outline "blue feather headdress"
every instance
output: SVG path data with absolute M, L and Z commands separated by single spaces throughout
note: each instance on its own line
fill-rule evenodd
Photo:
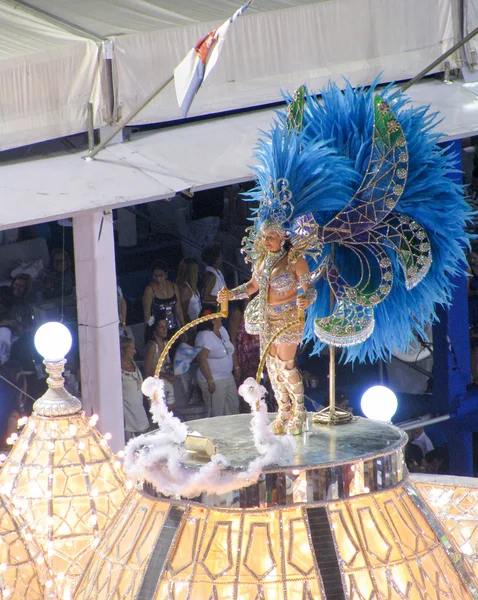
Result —
M 345 348 L 345 360 L 388 359 L 394 350 L 406 351 L 415 334 L 423 335 L 425 325 L 435 318 L 435 304 L 448 304 L 452 291 L 449 277 L 463 270 L 465 249 L 468 242 L 465 227 L 470 212 L 461 187 L 452 180 L 455 156 L 438 145 L 439 136 L 432 131 L 437 118 L 425 108 L 412 108 L 404 95 L 388 86 L 380 97 L 373 86 L 367 89 L 354 89 L 348 84 L 343 92 L 333 83 L 318 98 L 305 94 L 291 100 L 288 113 L 279 113 L 269 133 L 262 134 L 255 152 L 257 185 L 248 198 L 260 204 L 243 251 L 253 261 L 261 250 L 260 233 L 264 224 L 273 222 L 291 238 L 294 253 L 307 256 L 311 271 L 321 275 L 316 280 L 317 300 L 307 311 L 304 341 L 314 340 L 314 351 L 318 353 L 326 343 Z M 332 295 L 334 308 L 330 309 Z

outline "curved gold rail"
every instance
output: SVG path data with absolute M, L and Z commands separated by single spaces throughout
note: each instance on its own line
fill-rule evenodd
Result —
M 299 314 L 299 318 L 284 326 L 276 332 L 274 336 L 270 339 L 263 352 L 259 364 L 258 369 L 256 373 L 256 382 L 260 383 L 265 363 L 269 352 L 271 347 L 279 336 L 288 330 L 291 329 L 297 325 L 300 325 L 304 323 L 304 314 L 302 310 L 302 315 Z
M 220 311 L 216 313 L 212 313 L 199 318 L 185 325 L 174 334 L 165 346 L 158 360 L 154 375 L 155 378 L 159 378 L 162 367 L 168 353 L 175 341 L 184 333 L 191 328 L 201 323 L 218 318 L 227 318 L 228 314 L 228 300 L 224 300 L 220 305 Z
M 228 314 L 228 300 L 224 300 L 220 305 L 220 312 L 200 317 L 180 328 L 172 337 L 165 346 L 158 360 L 154 375 L 155 378 L 159 378 L 164 361 L 169 351 L 178 338 L 189 329 L 201 323 L 218 318 L 227 318 Z M 260 383 L 265 362 L 271 347 L 279 336 L 288 330 L 293 328 L 294 326 L 303 324 L 305 319 L 305 313 L 303 309 L 298 309 L 298 319 L 286 325 L 276 332 L 274 336 L 269 341 L 262 354 L 256 375 L 256 382 Z

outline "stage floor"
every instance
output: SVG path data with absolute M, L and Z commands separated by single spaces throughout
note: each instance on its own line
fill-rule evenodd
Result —
M 292 461 L 264 469 L 265 472 L 275 472 L 282 469 L 322 467 L 353 462 L 388 453 L 403 446 L 407 442 L 404 433 L 392 425 L 359 417 L 353 417 L 351 422 L 337 426 L 326 426 L 312 423 L 312 414 L 308 413 L 308 431 L 294 437 L 297 447 Z M 188 426 L 190 431 L 199 433 L 203 436 L 210 438 L 217 446 L 218 452 L 226 457 L 233 468 L 242 469 L 257 456 L 250 424 L 251 414 L 244 414 L 189 421 Z M 203 464 L 205 460 L 189 453 L 183 458 L 186 464 Z M 269 418 L 270 422 L 274 420 L 276 413 L 270 413 Z

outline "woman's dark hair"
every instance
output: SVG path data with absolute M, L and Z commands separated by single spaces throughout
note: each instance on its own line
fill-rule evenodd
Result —
M 221 247 L 219 243 L 214 243 L 205 247 L 203 250 L 201 255 L 203 260 L 208 266 L 212 266 L 217 260 L 221 254 Z
M 168 324 L 167 321 L 165 313 L 164 316 L 162 315 L 157 316 L 152 327 L 153 331 L 153 336 L 155 331 L 157 326 L 158 326 L 159 322 L 163 321 L 166 322 L 166 328 Z
M 135 341 L 131 338 L 125 337 L 121 337 L 120 340 L 120 352 L 121 356 L 123 356 L 125 349 L 132 344 L 134 345 Z
M 163 270 L 166 274 L 170 271 L 169 270 L 167 262 L 162 259 L 158 259 L 153 262 L 151 269 L 153 273 L 154 271 L 158 270 Z
M 198 275 L 198 261 L 191 257 L 183 258 L 179 265 L 176 279 L 176 283 L 179 288 L 186 283 L 190 286 L 193 293 L 197 293 Z M 194 266 L 197 269 L 193 269 Z
M 7 310 L 11 307 L 12 303 L 12 296 L 10 288 L 6 286 L 1 286 L 0 289 L 0 305 L 5 309 L 3 310 Z
M 197 329 L 198 333 L 200 331 L 213 330 L 213 326 L 214 319 L 209 320 L 202 323 L 198 324 Z M 214 314 L 218 311 L 211 309 L 213 308 L 203 308 L 200 313 L 199 317 L 205 316 L 210 314 Z

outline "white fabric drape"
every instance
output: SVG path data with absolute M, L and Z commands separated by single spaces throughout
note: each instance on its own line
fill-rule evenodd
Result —
M 122 119 L 140 105 L 150 92 L 170 77 L 174 69 L 200 38 L 219 25 L 241 5 L 240 0 L 112 0 L 72 2 L 61 0 L 35 0 L 31 5 L 52 15 L 53 19 L 11 0 L 0 0 L 0 151 L 87 130 L 87 102 L 93 101 L 95 128 L 109 122 L 109 88 L 105 81 L 105 58 L 101 38 L 112 41 L 115 104 Z M 219 62 L 195 99 L 189 116 L 227 111 L 275 102 L 281 99 L 281 90 L 293 90 L 305 81 L 313 91 L 326 84 L 329 78 L 339 81 L 345 76 L 354 84 L 368 84 L 382 72 L 385 82 L 410 78 L 455 43 L 459 25 L 458 0 L 256 0 L 246 14 L 231 28 Z M 135 123 L 162 122 L 181 118 L 174 91 L 171 84 L 137 116 Z M 466 2 L 470 24 L 476 17 L 476 2 Z
M 66 2 L 62 0 L 29 0 L 35 7 L 54 15 L 102 38 L 109 36 L 127 34 L 174 27 L 182 27 L 199 23 L 204 23 L 217 19 L 222 22 L 233 14 L 245 0 L 88 0 Z M 257 0 L 247 11 L 257 13 L 314 3 L 318 0 Z
M 101 44 L 70 33 L 25 10 L 20 6 L 4 0 L 0 0 L 0 150 L 17 147 L 81 132 L 87 131 L 87 104 L 91 101 L 94 107 L 95 123 L 97 127 L 105 123 L 106 112 L 105 95 L 102 91 L 98 69 Z
M 87 162 L 81 159 L 82 153 L 66 153 L 34 160 L 2 165 L 0 172 L 0 196 L 5 199 L 0 214 L 0 230 L 56 219 L 94 210 L 109 210 L 113 208 L 172 198 L 177 192 L 187 190 L 197 191 L 253 179 L 251 166 L 254 162 L 252 155 L 259 131 L 268 129 L 275 113 L 275 109 L 269 108 L 189 123 L 135 135 L 129 143 L 111 145 L 99 154 L 98 160 Z M 430 105 L 431 112 L 439 111 L 441 120 L 437 129 L 450 139 L 458 139 L 475 135 L 478 131 L 478 100 L 473 92 L 458 83 L 448 84 L 438 80 L 429 80 L 416 84 L 408 92 L 415 106 Z M 175 223 L 182 225 L 178 216 Z
M 477 27 L 478 27 L 478 0 L 463 0 L 463 9 L 464 37 Z M 478 36 L 474 36 L 464 47 L 466 62 L 472 71 L 478 71 Z

